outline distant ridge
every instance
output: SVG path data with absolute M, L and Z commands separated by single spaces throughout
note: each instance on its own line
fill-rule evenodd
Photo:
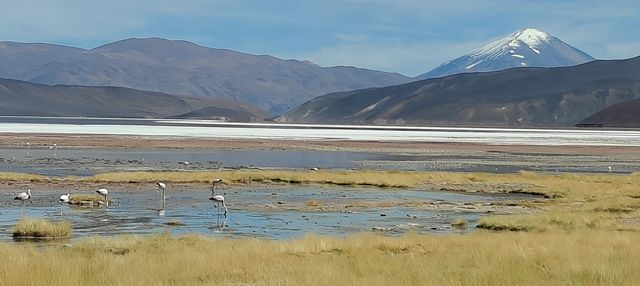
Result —
M 446 62 L 429 72 L 418 76 L 419 79 L 436 78 L 454 74 L 463 73 L 495 71 L 518 67 L 551 67 L 572 66 L 595 60 L 594 58 L 545 32 L 537 29 L 528 28 L 516 31 L 502 39 L 492 42 L 480 48 L 474 50 L 459 58 Z
M 329 92 L 342 91 L 371 87 L 378 87 L 408 82 L 409 78 L 399 74 L 349 67 L 321 67 L 307 61 L 287 60 L 265 55 L 255 55 L 223 49 L 208 48 L 186 41 L 155 38 L 133 38 L 110 43 L 90 50 L 47 44 L 34 44 L 10 42 L 0 42 L 0 77 L 20 80 L 49 85 L 117 86 L 182 95 L 206 96 L 243 102 L 258 106 L 275 114 L 279 114 L 312 98 Z
M 441 78 L 423 80 L 400 85 L 328 94 L 314 99 L 276 119 L 281 122 L 305 123 L 417 125 L 526 126 L 572 126 L 607 107 L 634 99 L 640 98 L 640 57 L 624 60 L 595 61 L 573 67 L 543 68 L 517 68 L 487 73 L 464 73 Z M 638 109 L 626 108 L 627 114 L 638 113 Z M 612 114 L 619 112 L 612 108 Z
M 264 119 L 269 114 L 256 107 L 231 101 L 204 97 L 179 96 L 156 92 L 151 92 L 119 87 L 104 87 L 60 85 L 52 86 L 31 83 L 23 81 L 7 79 L 0 79 L 0 115 L 7 116 L 75 116 L 96 117 L 163 118 L 177 116 L 184 118 L 214 118 L 224 120 L 249 122 Z M 204 111 L 190 116 L 184 115 L 197 110 Z
M 580 122 L 577 126 L 590 127 L 613 127 L 636 128 L 640 128 L 640 99 L 631 100 L 619 103 L 606 108 Z

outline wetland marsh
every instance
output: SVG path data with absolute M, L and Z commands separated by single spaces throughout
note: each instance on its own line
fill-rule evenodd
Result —
M 0 147 L 0 193 L 0 285 L 15 285 L 23 280 L 12 269 L 19 268 L 38 269 L 29 283 L 57 285 L 80 284 L 105 285 L 160 284 L 183 285 L 272 285 L 291 284 L 319 285 L 334 284 L 367 285 L 487 285 L 504 284 L 535 285 L 544 280 L 548 285 L 633 284 L 636 280 L 640 215 L 640 169 L 637 163 L 640 153 L 638 146 L 587 146 L 497 145 L 453 143 L 317 140 L 250 140 L 142 136 L 1 134 Z M 70 235 L 57 240 L 37 241 L 13 240 L 12 235 L 22 217 L 41 219 L 71 228 Z M 70 193 L 72 198 L 94 194 L 98 188 L 109 188 L 109 207 L 99 204 L 84 206 L 57 203 L 58 195 Z M 224 196 L 230 213 L 225 221 L 211 201 L 210 183 L 215 177 L 225 181 L 215 192 Z M 12 200 L 13 196 L 30 188 L 33 195 L 22 210 L 20 202 Z M 167 184 L 167 199 L 163 205 L 155 183 L 161 181 Z

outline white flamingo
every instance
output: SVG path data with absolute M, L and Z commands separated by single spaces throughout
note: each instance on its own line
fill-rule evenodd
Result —
M 68 193 L 66 194 L 60 195 L 58 202 L 61 204 L 60 212 L 61 216 L 64 214 L 62 204 L 66 204 L 70 203 L 70 194 Z
M 158 215 L 160 216 L 164 216 L 166 213 L 165 206 L 166 194 L 165 190 L 166 188 L 166 184 L 162 182 L 157 182 L 156 185 L 161 191 L 162 192 L 161 197 L 162 195 L 162 201 L 161 199 L 162 205 L 160 210 L 158 210 Z
M 14 196 L 14 200 L 19 200 L 21 201 L 22 209 L 22 213 L 24 217 L 24 205 L 26 201 L 30 200 L 32 196 L 31 194 L 31 190 L 29 188 L 27 192 L 25 192 L 19 193 L 15 198 Z
M 166 195 L 165 190 L 166 188 L 166 184 L 162 182 L 157 182 L 156 185 L 162 192 L 162 200 L 165 200 L 166 199 Z
M 105 206 L 108 206 L 108 193 L 109 191 L 107 189 L 103 188 L 99 189 L 96 192 L 101 195 L 104 196 L 105 204 Z
M 69 203 L 70 201 L 70 194 L 68 193 L 66 194 L 64 194 L 60 196 L 58 202 L 61 203 Z
M 220 195 L 215 195 L 215 186 L 219 183 L 223 182 L 223 180 L 221 179 L 215 179 L 212 181 L 212 185 L 211 189 L 212 193 L 212 197 L 209 199 L 217 203 L 218 215 L 219 217 L 220 213 L 220 202 L 224 208 L 224 214 L 225 220 L 227 217 L 228 209 L 227 209 L 224 196 Z

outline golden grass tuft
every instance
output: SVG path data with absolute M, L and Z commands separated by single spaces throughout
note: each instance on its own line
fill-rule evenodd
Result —
M 321 205 L 321 203 L 317 200 L 311 199 L 306 202 L 306 206 L 309 207 L 320 207 Z
M 50 238 L 61 238 L 70 237 L 72 230 L 70 222 L 66 220 L 65 221 L 55 222 L 44 219 L 36 218 L 22 218 L 13 229 L 13 237 L 18 237 Z
M 456 218 L 451 224 L 452 227 L 459 229 L 467 229 L 468 227 L 468 223 L 467 219 L 463 218 Z
M 171 219 L 165 223 L 166 225 L 176 227 L 180 226 L 184 226 L 185 224 L 181 221 L 178 219 Z
M 72 194 L 70 200 L 70 204 L 79 205 L 85 204 L 94 205 L 101 205 L 105 203 L 104 200 L 105 200 L 103 196 L 96 194 Z

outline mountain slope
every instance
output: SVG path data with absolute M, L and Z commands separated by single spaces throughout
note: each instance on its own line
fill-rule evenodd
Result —
M 9 79 L 0 79 L 0 115 L 27 116 L 76 116 L 99 117 L 145 117 L 160 118 L 180 115 L 208 107 L 216 108 L 208 113 L 201 113 L 191 118 L 201 118 L 222 117 L 235 121 L 247 121 L 258 120 L 267 116 L 265 112 L 256 107 L 231 101 L 202 97 L 179 96 L 156 92 L 152 92 L 118 87 L 68 86 L 64 85 L 50 86 Z
M 532 29 L 523 29 L 515 32 L 502 39 L 490 43 L 463 56 L 443 64 L 428 72 L 417 77 L 421 79 L 434 78 L 461 73 L 495 71 L 518 67 L 552 67 L 571 66 L 593 61 L 593 57 L 540 30 Z
M 308 123 L 397 124 L 481 125 L 504 126 L 570 126 L 610 105 L 640 97 L 640 57 L 626 60 L 596 61 L 573 67 L 549 68 L 519 68 L 493 72 L 452 75 L 444 78 L 431 79 L 382 88 L 376 88 L 324 95 L 308 102 L 277 119 L 282 122 Z
M 279 113 L 319 95 L 331 92 L 383 86 L 408 82 L 408 78 L 398 74 L 348 67 L 336 67 L 324 68 L 308 62 L 293 60 L 284 60 L 269 56 L 258 56 L 229 50 L 208 48 L 184 41 L 175 41 L 156 38 L 129 39 L 107 44 L 91 50 L 44 44 L 29 44 L 10 42 L 0 42 L 0 77 L 15 79 L 50 85 L 58 84 L 100 86 L 117 86 L 182 95 L 199 95 L 236 100 L 259 106 L 274 113 Z
M 581 126 L 613 127 L 632 127 L 636 128 L 640 127 L 640 99 L 631 100 L 619 103 L 606 108 L 585 119 L 578 124 Z

